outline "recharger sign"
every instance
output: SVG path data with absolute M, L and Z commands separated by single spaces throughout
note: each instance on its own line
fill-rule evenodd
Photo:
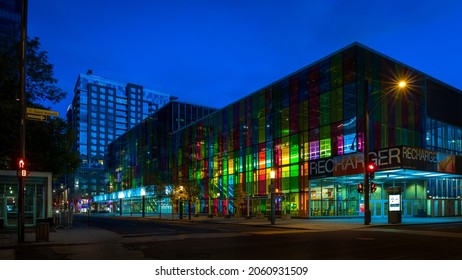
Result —
M 358 154 L 354 154 L 346 156 L 340 156 L 323 159 L 315 160 L 309 162 L 309 177 L 310 179 L 327 177 L 340 176 L 359 173 L 364 169 L 364 160 L 363 154 L 356 153 Z
M 437 172 L 441 172 L 441 159 L 444 158 L 448 162 L 448 156 L 432 151 L 411 147 L 400 146 L 369 152 L 369 158 L 378 166 L 378 171 L 399 168 L 403 168 Z M 309 163 L 309 175 L 310 179 L 358 174 L 363 173 L 365 164 L 364 161 L 364 155 L 361 153 L 355 153 L 355 154 L 339 156 L 311 161 Z M 453 173 L 454 168 L 445 168 L 445 172 Z

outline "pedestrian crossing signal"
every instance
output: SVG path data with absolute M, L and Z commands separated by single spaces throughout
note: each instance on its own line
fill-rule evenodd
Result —
M 27 172 L 26 167 L 25 160 L 21 158 L 18 161 L 18 177 L 27 177 L 28 173 L 28 170 Z

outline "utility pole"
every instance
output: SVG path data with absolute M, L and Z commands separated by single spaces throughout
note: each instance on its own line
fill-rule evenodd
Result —
M 371 221 L 371 217 L 369 201 L 370 196 L 369 177 L 367 166 L 369 162 L 369 89 L 368 82 L 365 78 L 364 83 L 364 108 L 365 112 L 364 135 L 364 149 L 363 147 L 364 155 L 364 212 L 365 210 L 364 217 L 364 224 L 369 225 Z
M 21 25 L 20 54 L 20 90 L 19 100 L 20 104 L 19 113 L 20 115 L 19 120 L 19 150 L 20 148 L 19 155 L 24 161 L 26 157 L 25 148 L 25 132 L 26 112 L 27 108 L 25 91 L 26 79 L 25 67 L 26 59 L 27 24 L 27 8 L 28 4 L 27 0 L 22 0 L 21 15 Z M 18 242 L 23 243 L 25 238 L 24 223 L 25 217 L 25 209 L 24 205 L 25 195 L 25 176 L 19 176 L 18 205 Z

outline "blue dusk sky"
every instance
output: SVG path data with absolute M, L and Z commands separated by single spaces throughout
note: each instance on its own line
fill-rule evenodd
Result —
M 462 1 L 458 0 L 389 0 L 385 1 L 365 0 L 354 1 L 332 0 L 263 0 L 167 0 L 135 0 L 131 1 L 113 0 L 29 0 L 28 21 L 28 37 L 40 37 L 43 50 L 47 51 L 60 87 L 67 92 L 67 98 L 60 103 L 50 106 L 64 117 L 67 106 L 71 103 L 75 84 L 79 73 L 85 73 L 91 68 L 94 74 L 116 81 L 135 83 L 154 90 L 178 97 L 180 101 L 221 108 L 356 41 L 438 79 L 458 89 L 462 89 L 461 69 L 462 61 Z

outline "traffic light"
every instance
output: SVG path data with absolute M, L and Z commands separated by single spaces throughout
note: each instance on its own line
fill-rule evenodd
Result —
M 27 177 L 28 173 L 26 169 L 26 163 L 25 159 L 21 158 L 19 158 L 18 161 L 18 177 Z
M 357 185 L 357 191 L 362 194 L 363 192 L 363 186 L 361 183 Z
M 373 162 L 369 162 L 366 167 L 366 170 L 368 174 L 369 178 L 370 179 L 374 179 L 375 176 L 374 173 L 376 171 L 377 167 Z
M 371 182 L 371 193 L 374 193 L 377 189 L 377 188 L 376 184 Z

